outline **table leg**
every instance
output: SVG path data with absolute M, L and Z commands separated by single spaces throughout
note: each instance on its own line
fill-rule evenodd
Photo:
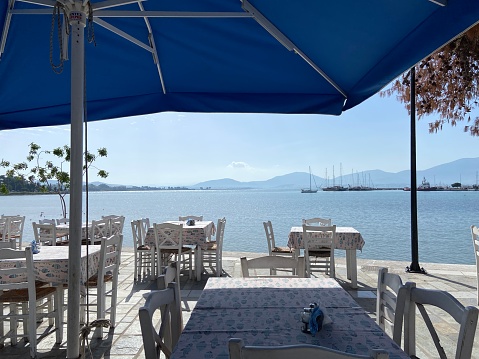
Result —
M 347 249 L 346 252 L 347 276 L 351 281 L 351 286 L 353 289 L 357 289 L 357 265 L 356 250 L 354 249 Z

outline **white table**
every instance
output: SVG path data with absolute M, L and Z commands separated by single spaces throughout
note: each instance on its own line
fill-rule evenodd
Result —
M 357 288 L 357 265 L 356 250 L 362 250 L 365 242 L 360 232 L 352 227 L 336 227 L 336 239 L 334 245 L 334 249 L 345 250 L 346 252 L 347 278 L 351 280 L 351 288 Z M 291 228 L 288 238 L 288 247 L 295 249 L 298 256 L 300 249 L 304 249 L 304 244 L 302 240 L 303 229 L 299 225 Z
M 164 223 L 183 224 L 183 229 L 182 238 L 183 244 L 189 245 L 193 245 L 196 247 L 195 260 L 195 264 L 197 281 L 200 281 L 203 267 L 202 260 L 202 254 L 201 252 L 202 248 L 207 246 L 207 242 L 211 240 L 211 236 L 215 234 L 216 229 L 213 221 L 195 221 L 195 224 L 191 226 L 186 225 L 186 221 L 168 221 Z M 154 228 L 150 227 L 146 235 L 145 244 L 153 248 L 156 247 Z
M 328 278 L 210 278 L 201 295 L 188 321 L 172 354 L 171 359 L 228 358 L 228 339 L 233 338 L 242 338 L 246 345 L 278 345 L 305 344 L 319 345 L 341 351 L 366 355 L 370 349 L 383 349 L 390 353 L 390 358 L 409 358 L 394 341 L 385 333 L 335 280 Z M 319 301 L 334 322 L 325 325 L 314 337 L 301 331 L 300 312 L 313 301 Z
M 39 253 L 33 255 L 36 279 L 43 282 L 57 285 L 68 284 L 69 246 L 42 246 Z M 80 281 L 83 285 L 92 276 L 98 272 L 100 257 L 101 245 L 88 245 L 90 246 L 81 245 L 81 266 Z M 6 260 L 0 260 L 0 268 L 4 268 L 15 265 L 12 261 Z M 12 279 L 0 277 L 0 281 L 8 282 Z

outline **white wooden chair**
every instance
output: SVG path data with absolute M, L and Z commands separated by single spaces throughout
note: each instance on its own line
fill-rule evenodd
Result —
M 409 336 L 409 340 L 405 340 L 405 345 L 404 350 L 411 356 L 416 355 L 416 332 L 415 328 L 416 320 L 415 308 L 418 308 L 438 352 L 438 358 L 446 358 L 446 353 L 441 345 L 439 337 L 433 323 L 430 318 L 426 307 L 431 310 L 430 306 L 438 308 L 442 310 L 440 315 L 449 314 L 455 322 L 459 323 L 459 330 L 455 352 L 455 359 L 469 359 L 471 358 L 478 318 L 478 308 L 471 306 L 465 307 L 455 298 L 449 293 L 445 291 L 419 288 L 414 287 L 410 289 L 409 304 L 409 309 L 405 317 L 405 327 L 409 330 L 404 334 Z
M 41 224 L 34 222 L 32 223 L 34 234 L 35 240 L 37 244 L 44 245 L 53 246 L 57 245 L 57 238 L 56 225 L 48 223 Z
M 153 291 L 149 294 L 143 307 L 139 308 L 139 317 L 144 347 L 145 359 L 156 359 L 160 358 L 160 353 L 164 354 L 166 358 L 170 358 L 171 352 L 176 345 L 182 331 L 182 319 L 180 299 L 177 294 L 179 294 L 178 283 L 170 282 L 167 289 Z M 157 323 L 159 317 L 159 330 Z
M 268 247 L 268 252 L 270 256 L 288 256 L 293 258 L 297 255 L 294 250 L 286 246 L 277 246 L 275 242 L 275 237 L 273 229 L 272 222 L 271 221 L 262 222 L 263 224 L 266 236 Z M 276 273 L 273 267 L 270 274 L 275 275 Z
M 309 226 L 331 226 L 332 224 L 332 219 L 328 218 L 314 217 L 316 218 L 302 219 L 302 224 L 305 224 Z M 321 258 L 327 263 L 328 263 L 330 256 L 327 251 L 323 251 L 321 254 Z
M 6 235 L 7 240 L 12 242 L 16 242 L 15 248 L 20 249 L 22 248 L 23 232 L 24 230 L 25 216 L 15 215 L 17 216 L 7 216 L 3 218 L 8 218 L 9 222 L 8 231 Z
M 222 253 L 224 234 L 226 221 L 225 217 L 217 221 L 216 233 L 216 237 L 214 241 L 207 242 L 207 248 L 203 247 L 201 250 L 203 267 L 208 264 L 215 267 L 215 272 L 217 277 L 220 277 L 222 273 Z
M 405 308 L 410 292 L 410 288 L 414 287 L 416 283 L 410 282 L 403 284 L 401 277 L 397 274 L 389 273 L 387 268 L 380 268 L 378 272 L 377 297 L 376 304 L 376 323 L 401 347 L 402 330 L 405 312 L 409 308 Z M 405 332 L 408 332 L 408 328 L 405 328 Z M 408 340 L 407 336 L 405 339 Z
M 242 272 L 244 278 L 251 277 L 257 278 L 264 277 L 298 277 L 305 278 L 305 260 L 303 256 L 292 258 L 293 257 L 271 256 L 265 256 L 249 259 L 243 257 L 240 259 Z M 295 273 L 289 276 L 285 276 L 271 275 L 271 269 L 276 269 L 289 271 Z M 265 270 L 269 270 L 269 274 L 262 274 Z M 253 270 L 254 274 L 250 275 L 250 270 Z M 260 273 L 256 273 L 258 269 Z
M 479 307 L 479 228 L 473 225 L 471 228 L 472 237 L 474 253 L 475 254 L 476 266 L 477 289 L 477 304 Z
M 62 237 L 62 241 L 64 244 L 68 244 L 69 236 L 69 230 L 61 229 L 62 228 L 57 228 L 57 236 L 61 235 Z M 69 225 L 69 218 L 60 218 L 55 220 L 57 226 L 60 225 Z
M 304 245 L 304 253 L 306 264 L 306 268 L 307 276 L 310 277 L 313 272 L 323 272 L 333 278 L 335 278 L 334 244 L 336 237 L 336 226 L 310 226 L 303 223 L 303 233 L 302 238 Z
M 114 328 L 116 324 L 117 293 L 119 268 L 121 260 L 121 251 L 123 239 L 122 235 L 117 234 L 101 240 L 101 248 L 98 274 L 97 274 L 87 280 L 87 289 L 94 288 L 96 293 L 88 293 L 88 297 L 96 294 L 96 319 L 105 319 L 109 314 L 110 327 Z M 100 338 L 103 336 L 102 327 L 97 327 L 92 338 Z M 88 322 L 88 315 L 83 312 L 82 317 Z M 90 306 L 89 297 L 86 306 Z M 107 297 L 109 299 L 107 308 Z
M 188 219 L 192 219 L 196 221 L 203 221 L 203 216 L 200 216 L 191 215 L 187 216 L 179 216 L 179 221 L 187 221 Z
M 183 224 L 165 223 L 153 224 L 155 239 L 157 258 L 157 265 L 156 267 L 157 273 L 161 273 L 163 267 L 168 264 L 168 259 L 175 255 L 178 264 L 177 271 L 177 278 L 176 282 L 180 284 L 180 274 L 181 266 L 186 267 L 187 263 L 185 257 L 187 254 L 189 259 L 188 261 L 189 279 L 192 279 L 192 259 L 193 249 L 189 247 L 183 246 Z
M 9 248 L 16 249 L 16 239 L 15 241 L 11 241 L 8 237 L 10 223 L 10 219 L 6 217 L 2 217 L 1 219 L 0 217 L 0 245 L 4 248 Z
M 238 338 L 231 338 L 228 343 L 229 349 L 229 355 L 230 359 L 266 359 L 264 358 L 285 359 L 297 358 L 306 359 L 317 359 L 321 358 L 334 359 L 389 359 L 389 354 L 383 350 L 370 350 L 369 355 L 360 355 L 347 353 L 334 350 L 329 348 L 321 347 L 316 345 L 300 344 L 296 345 L 274 346 L 245 346 L 243 340 Z
M 155 272 L 155 265 L 154 252 L 151 247 L 145 244 L 146 233 L 149 227 L 149 218 L 142 219 L 131 221 L 132 234 L 135 260 L 134 271 L 134 281 L 138 281 L 142 279 L 142 273 L 144 278 L 148 273 L 150 279 L 153 279 Z
M 62 292 L 63 288 L 59 287 L 44 286 L 36 285 L 34 270 L 33 257 L 30 246 L 24 250 L 4 249 L 0 249 L 0 259 L 6 259 L 14 261 L 15 265 L 9 268 L 0 268 L 0 277 L 15 277 L 14 281 L 6 283 L 0 283 L 0 308 L 4 308 L 0 311 L 0 344 L 3 344 L 6 338 L 11 338 L 11 344 L 16 346 L 18 338 L 28 337 L 30 348 L 30 355 L 33 359 L 37 357 L 37 321 L 45 318 L 49 318 L 49 325 L 53 327 L 48 333 L 42 333 L 41 338 L 55 330 L 56 334 L 56 343 L 61 344 L 63 335 L 63 324 Z M 19 321 L 23 322 L 24 333 L 19 335 L 17 327 Z M 3 327 L 7 319 L 10 323 L 10 328 L 8 332 L 4 334 Z M 9 311 L 5 312 L 8 307 Z

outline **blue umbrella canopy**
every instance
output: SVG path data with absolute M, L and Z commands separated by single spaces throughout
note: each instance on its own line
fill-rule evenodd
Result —
M 361 2 L 354 0 L 319 1 L 314 0 L 59 0 L 0 0 L 0 130 L 71 123 L 70 248 L 69 270 L 67 358 L 79 357 L 78 330 L 79 326 L 80 282 L 79 276 L 82 217 L 82 122 L 168 111 L 309 114 L 340 114 L 370 97 L 403 72 L 479 21 L 479 0 L 404 0 L 398 1 L 370 0 Z
M 85 65 L 87 120 L 91 121 L 167 111 L 331 114 L 336 115 L 357 105 L 377 92 L 397 76 L 465 30 L 479 21 L 479 3 L 474 0 L 444 0 L 443 7 L 439 1 L 417 0 L 387 1 L 381 0 L 359 1 L 273 0 L 191 0 L 163 1 L 85 0 L 87 14 L 93 19 L 92 27 L 86 26 L 95 42 L 85 44 Z M 9 0 L 0 3 L 0 22 L 3 28 L 0 64 L 0 129 L 8 129 L 70 123 L 71 81 L 71 61 L 65 60 L 62 74 L 55 74 L 50 63 L 58 64 L 61 46 L 66 54 L 72 40 L 59 42 L 56 18 L 52 18 L 55 0 Z

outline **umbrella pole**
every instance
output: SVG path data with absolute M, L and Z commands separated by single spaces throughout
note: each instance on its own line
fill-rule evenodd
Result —
M 412 262 L 410 266 L 406 268 L 406 272 L 421 273 L 425 273 L 424 269 L 420 267 L 419 263 L 418 240 L 417 207 L 417 181 L 416 158 L 416 125 L 415 127 L 416 119 L 416 98 L 415 91 L 416 87 L 415 82 L 415 66 L 410 71 L 411 76 L 410 81 L 410 99 L 411 107 L 410 111 L 411 117 L 411 131 L 410 135 L 411 165 L 411 240 Z
M 86 14 L 82 11 L 70 11 L 68 15 L 71 28 L 71 140 L 71 151 L 70 172 L 71 176 L 70 195 L 70 232 L 69 255 L 68 309 L 67 332 L 67 358 L 79 358 L 80 302 L 80 285 L 81 263 L 81 254 L 82 210 L 82 190 L 83 154 L 84 80 L 84 30 L 86 23 Z

